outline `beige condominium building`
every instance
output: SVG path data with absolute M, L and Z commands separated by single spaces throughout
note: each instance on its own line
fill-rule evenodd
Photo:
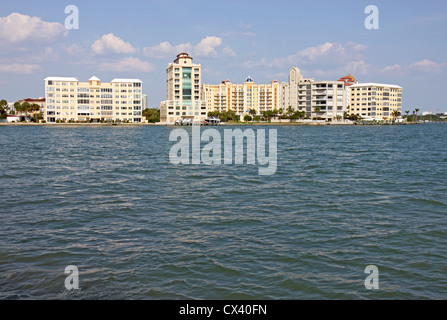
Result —
M 90 121 L 95 122 L 104 121 L 109 122 L 116 121 L 135 123 L 143 122 L 142 111 L 142 81 L 138 79 L 115 79 L 108 83 L 103 83 L 96 77 L 90 78 L 88 82 L 79 82 L 77 78 L 61 77 L 49 77 L 45 79 L 45 89 L 46 105 L 44 119 L 49 123 L 75 121 Z
M 174 123 L 180 119 L 184 119 L 201 120 L 206 119 L 207 115 L 206 105 L 201 98 L 201 64 L 193 64 L 193 58 L 186 53 L 179 54 L 174 62 L 169 64 L 166 69 L 167 81 L 167 100 L 160 103 L 160 121 L 166 123 Z
M 351 93 L 350 114 L 360 116 L 366 120 L 386 121 L 394 119 L 393 111 L 401 112 L 402 106 L 402 87 L 396 85 L 392 85 L 375 83 L 359 83 L 351 86 Z
M 243 84 L 233 84 L 228 79 L 217 85 L 210 85 L 208 84 L 203 86 L 203 95 L 208 111 L 216 111 L 220 112 L 229 111 L 234 111 L 238 115 L 242 117 L 247 114 L 252 110 L 256 110 L 256 114 L 261 114 L 265 111 L 271 111 L 280 108 L 280 94 L 281 88 L 279 82 L 275 80 L 268 84 L 255 84 L 254 80 L 249 76 Z

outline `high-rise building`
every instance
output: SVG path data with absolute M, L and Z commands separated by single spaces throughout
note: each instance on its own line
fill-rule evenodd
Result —
M 301 97 L 301 102 L 306 101 L 305 96 L 303 93 L 313 80 L 314 79 L 305 79 L 301 74 L 300 69 L 294 67 L 289 70 L 289 82 L 281 82 L 281 99 L 280 97 L 281 105 L 282 110 L 286 110 L 290 107 L 296 111 L 305 111 L 307 105 L 310 109 L 311 105 L 309 100 L 309 104 L 303 103 L 300 104 L 300 99 Z M 307 89 L 311 89 L 310 87 Z
M 134 123 L 138 123 L 143 122 L 142 117 L 142 81 L 138 79 L 115 79 L 108 83 L 101 83 L 97 77 L 90 78 L 88 82 L 79 82 L 77 78 L 54 77 L 49 77 L 45 79 L 45 89 L 46 103 L 44 119 L 49 123 L 60 121 L 64 122 L 69 121 L 90 121 L 95 122 L 104 121 L 108 122 L 117 121 L 122 121 Z
M 345 90 L 346 102 L 347 103 L 346 107 L 346 111 L 349 111 L 350 109 L 351 97 L 351 86 L 355 84 L 356 82 L 356 80 L 349 72 L 348 76 L 343 77 L 338 80 L 339 81 L 343 81 L 345 86 Z
M 281 107 L 285 112 L 290 107 L 296 111 L 305 111 L 308 118 L 317 119 L 322 119 L 330 121 L 342 118 L 347 105 L 347 99 L 343 81 L 316 81 L 311 78 L 304 78 L 301 74 L 299 69 L 295 67 L 289 71 L 289 83 L 281 83 Z
M 238 115 L 242 117 L 247 114 L 252 110 L 256 110 L 256 114 L 261 114 L 265 111 L 271 111 L 280 108 L 280 86 L 278 81 L 273 81 L 269 84 L 255 84 L 254 80 L 249 76 L 243 84 L 233 84 L 228 79 L 217 85 L 203 85 L 203 95 L 208 111 L 216 111 L 220 112 L 229 111 L 234 111 Z
M 393 112 L 396 111 L 401 112 L 402 106 L 402 87 L 396 85 L 392 85 L 375 83 L 359 83 L 351 86 L 351 103 L 349 111 L 351 115 L 357 115 L 366 120 L 387 121 L 393 118 Z
M 174 62 L 169 64 L 166 69 L 167 79 L 167 100 L 160 103 L 160 112 L 161 122 L 173 123 L 180 119 L 204 120 L 207 116 L 206 104 L 201 99 L 201 64 L 193 64 L 193 58 L 186 53 L 179 54 Z
M 142 96 L 142 104 L 143 108 L 141 109 L 146 110 L 144 109 L 149 108 L 148 103 L 148 95 L 144 94 Z

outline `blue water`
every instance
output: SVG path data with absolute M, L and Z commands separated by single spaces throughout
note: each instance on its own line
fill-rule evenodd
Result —
M 169 135 L 173 127 L 0 127 L 0 299 L 447 299 L 447 157 L 446 124 L 412 126 L 283 126 L 251 127 L 255 129 L 278 129 L 278 169 L 274 176 L 258 176 L 258 166 L 238 165 L 207 166 L 203 165 L 172 165 L 169 160 Z M 68 264 L 79 267 L 80 290 L 66 290 L 64 269 Z M 368 264 L 379 268 L 379 290 L 367 290 L 364 284 Z

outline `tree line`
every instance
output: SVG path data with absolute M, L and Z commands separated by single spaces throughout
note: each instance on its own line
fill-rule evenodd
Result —
M 248 114 L 244 115 L 244 117 L 242 120 L 240 115 L 236 115 L 235 111 L 232 110 L 220 112 L 218 111 L 213 111 L 208 113 L 208 117 L 214 117 L 219 119 L 224 122 L 237 122 L 242 121 L 246 122 L 253 121 L 257 122 L 262 121 L 271 121 L 272 118 L 285 119 L 292 119 L 290 120 L 299 119 L 303 119 L 307 116 L 305 111 L 298 111 L 294 110 L 290 105 L 285 111 L 283 108 L 265 111 L 258 114 L 256 110 L 254 109 L 249 110 Z
M 16 102 L 14 104 L 14 108 L 16 112 L 28 114 L 33 114 L 33 116 L 31 120 L 37 122 L 41 119 L 43 119 L 43 115 L 41 113 L 37 113 L 35 112 L 40 111 L 41 108 L 39 104 L 26 102 L 22 102 L 24 103 Z M 8 114 L 13 115 L 14 111 L 10 108 L 7 101 L 3 99 L 1 100 L 0 101 L 0 119 L 6 119 Z

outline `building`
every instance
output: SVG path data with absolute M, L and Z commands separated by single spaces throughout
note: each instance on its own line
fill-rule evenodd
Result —
M 306 111 L 306 107 L 310 113 L 311 104 L 310 99 L 306 102 L 307 89 L 310 95 L 311 84 L 315 79 L 304 79 L 299 69 L 295 67 L 290 69 L 289 74 L 289 79 L 288 83 L 284 82 L 281 83 L 281 90 L 280 107 L 285 111 L 290 107 L 296 111 Z
M 345 87 L 349 87 L 355 84 L 356 82 L 356 80 L 349 72 L 348 76 L 343 77 L 338 80 L 339 81 L 340 81 L 344 82 L 345 86 Z
M 312 88 L 311 97 L 311 102 L 312 108 L 310 116 L 311 118 L 320 119 L 328 121 L 343 120 L 344 113 L 347 109 L 346 108 L 347 104 L 344 83 L 339 81 L 316 81 L 311 84 Z M 307 109 L 306 115 L 309 116 Z
M 401 113 L 402 107 L 402 87 L 396 85 L 392 85 L 375 83 L 365 83 L 361 84 L 359 83 L 351 86 L 351 102 L 349 111 L 351 115 L 357 115 L 366 120 L 387 121 L 394 119 L 393 112 L 396 111 Z
M 46 105 L 44 118 L 47 123 L 74 121 L 107 122 L 124 122 L 137 123 L 144 122 L 142 118 L 142 81 L 138 79 L 115 79 L 108 83 L 103 83 L 96 77 L 89 78 L 89 82 L 79 82 L 77 78 L 55 77 L 49 77 L 45 79 L 45 89 Z
M 288 83 L 281 83 L 281 108 L 286 112 L 290 107 L 295 111 L 305 111 L 308 118 L 332 121 L 343 118 L 344 113 L 347 109 L 347 97 L 345 91 L 345 86 L 343 81 L 316 81 L 312 78 L 304 78 L 301 74 L 299 69 L 295 67 L 290 69 Z
M 41 97 L 37 99 L 35 99 L 29 98 L 16 101 L 21 104 L 22 104 L 26 102 L 30 104 L 30 105 L 35 104 L 39 105 L 40 109 L 31 113 L 30 115 L 32 116 L 37 113 L 39 113 L 43 115 L 45 114 L 46 99 Z M 16 112 L 15 107 L 14 108 L 14 112 Z
M 346 103 L 347 103 L 346 107 L 347 111 L 350 109 L 351 95 L 351 86 L 355 84 L 356 82 L 356 80 L 349 72 L 348 76 L 343 77 L 338 80 L 339 81 L 343 81 L 345 86 Z
M 180 53 L 174 62 L 169 64 L 166 69 L 167 85 L 167 100 L 160 103 L 160 120 L 164 123 L 174 123 L 180 119 L 204 120 L 207 116 L 207 110 L 206 105 L 201 98 L 201 64 L 193 64 L 193 58 L 186 53 Z
M 233 111 L 242 118 L 252 110 L 256 110 L 256 114 L 261 114 L 265 111 L 272 111 L 280 108 L 280 85 L 278 81 L 273 81 L 269 84 L 255 84 L 254 80 L 249 76 L 243 84 L 233 84 L 228 79 L 217 85 L 203 85 L 203 97 L 205 101 L 208 112 L 213 111 L 223 112 L 228 111 Z
M 144 110 L 148 108 L 149 108 L 148 103 L 148 95 L 144 94 L 142 96 L 143 101 L 142 99 L 142 107 L 143 105 L 142 109 Z

